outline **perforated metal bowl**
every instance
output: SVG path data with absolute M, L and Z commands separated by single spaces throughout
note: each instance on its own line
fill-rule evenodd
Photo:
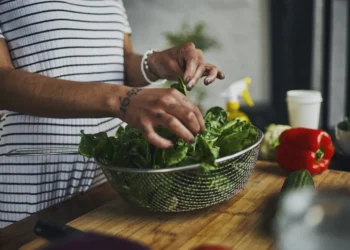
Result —
M 101 167 L 108 180 L 121 197 L 131 204 L 153 211 L 164 212 L 178 212 L 187 211 L 204 208 L 228 200 L 243 189 L 249 178 L 256 164 L 263 135 L 262 131 L 258 130 L 258 139 L 256 143 L 248 148 L 232 155 L 217 159 L 218 168 L 212 171 L 207 172 L 202 170 L 199 164 L 192 165 L 188 166 L 163 169 L 141 169 L 119 168 L 98 163 Z

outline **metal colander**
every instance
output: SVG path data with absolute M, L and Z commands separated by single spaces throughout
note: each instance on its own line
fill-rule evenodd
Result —
M 263 134 L 258 128 L 258 139 L 255 144 L 239 152 L 232 155 L 217 159 L 218 168 L 210 171 L 204 171 L 199 164 L 163 169 L 145 169 L 119 168 L 115 166 L 110 166 L 97 162 L 101 167 L 106 177 L 112 186 L 124 200 L 136 206 L 159 212 L 179 212 L 199 209 L 211 206 L 224 201 L 228 200 L 244 188 L 256 164 L 263 135 Z M 7 156 L 24 155 L 57 154 L 63 154 L 62 149 L 50 149 L 23 149 L 11 151 Z M 66 151 L 66 153 L 76 153 L 76 151 Z

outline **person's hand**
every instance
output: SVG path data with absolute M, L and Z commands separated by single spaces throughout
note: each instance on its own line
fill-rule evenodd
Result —
M 133 88 L 128 91 L 125 97 L 120 97 L 120 118 L 133 127 L 142 132 L 145 137 L 150 143 L 159 148 L 169 148 L 173 146 L 172 142 L 160 136 L 155 130 L 159 126 L 166 126 L 172 133 L 190 143 L 194 141 L 194 135 L 204 130 L 205 128 L 204 121 L 201 113 L 197 106 L 181 93 L 175 89 L 171 88 L 167 89 L 163 88 L 159 89 L 137 89 Z
M 203 83 L 207 85 L 213 82 L 217 79 L 224 79 L 224 73 L 215 66 L 205 61 L 203 57 L 203 52 L 195 47 L 194 43 L 186 43 L 180 46 L 171 48 L 164 51 L 154 53 L 150 55 L 148 60 L 149 64 L 150 71 L 156 76 L 161 79 L 175 80 L 179 76 L 183 76 L 188 88 L 192 89 L 194 86 L 202 76 L 206 76 Z

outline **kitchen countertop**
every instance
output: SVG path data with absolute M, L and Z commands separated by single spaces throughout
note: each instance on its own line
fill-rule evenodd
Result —
M 23 250 L 36 249 L 44 244 L 45 240 L 37 239 L 32 232 L 36 219 L 49 219 L 61 223 L 67 223 L 71 226 L 86 231 L 95 231 L 107 234 L 125 237 L 142 242 L 155 249 L 188 249 L 204 243 L 227 245 L 239 249 L 267 249 L 274 249 L 273 239 L 268 230 L 268 222 L 272 215 L 271 203 L 279 192 L 285 178 L 285 174 L 276 164 L 259 161 L 245 188 L 238 194 L 228 201 L 206 209 L 186 213 L 164 214 L 153 213 L 131 208 L 118 197 L 108 184 L 103 184 L 85 193 L 14 224 L 0 231 L 0 249 L 19 249 Z M 327 171 L 313 178 L 318 188 L 333 187 L 350 187 L 350 173 L 342 171 L 327 170 Z
M 37 236 L 33 233 L 33 229 L 38 219 L 49 219 L 64 224 L 81 216 L 99 207 L 116 198 L 116 193 L 108 183 L 104 183 L 87 191 L 87 192 L 75 196 L 70 199 L 30 216 L 7 227 L 3 229 L 0 229 L 0 250 L 17 250 L 24 244 L 34 240 Z

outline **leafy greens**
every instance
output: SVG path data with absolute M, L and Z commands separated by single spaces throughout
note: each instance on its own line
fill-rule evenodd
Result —
M 228 121 L 225 110 L 220 107 L 214 107 L 208 110 L 204 118 L 205 122 L 206 131 L 202 134 L 197 135 L 193 144 L 187 144 L 181 139 L 172 134 L 167 128 L 161 127 L 156 130 L 159 134 L 173 142 L 174 147 L 169 149 L 164 149 L 156 148 L 147 142 L 140 131 L 128 125 L 125 128 L 121 126 L 113 137 L 108 137 L 107 133 L 103 132 L 95 134 L 84 134 L 83 130 L 79 150 L 80 154 L 95 159 L 100 162 L 112 166 L 130 168 L 151 168 L 155 169 L 189 165 L 189 164 L 200 163 L 203 170 L 212 170 L 217 168 L 215 161 L 218 158 L 230 155 L 244 149 L 256 142 L 258 137 L 258 133 L 254 126 L 249 123 L 238 120 Z M 170 87 L 175 88 L 185 95 L 187 94 L 186 86 L 182 78 L 178 78 L 178 83 L 174 84 Z
M 202 204 L 194 201 L 189 198 L 204 195 L 207 203 L 216 203 L 219 197 L 226 197 L 227 193 L 234 191 L 238 182 L 231 179 L 237 180 L 244 179 L 246 174 L 244 163 L 237 162 L 232 165 L 229 176 L 216 165 L 216 159 L 232 154 L 248 147 L 256 142 L 258 138 L 258 132 L 253 125 L 240 120 L 228 121 L 225 110 L 219 107 L 214 107 L 208 110 L 204 118 L 206 131 L 196 136 L 194 143 L 188 144 L 173 134 L 165 127 L 156 128 L 159 135 L 172 141 L 174 146 L 170 149 L 164 149 L 156 148 L 148 142 L 138 130 L 128 125 L 124 128 L 120 126 L 115 135 L 110 137 L 104 132 L 93 134 L 85 134 L 82 130 L 82 135 L 79 147 L 80 154 L 95 159 L 99 162 L 111 166 L 127 168 L 148 169 L 157 169 L 174 167 L 200 163 L 202 171 L 192 171 L 180 172 L 176 174 L 164 175 L 160 178 L 159 174 L 145 174 L 120 172 L 102 168 L 112 186 L 117 190 L 120 195 L 130 202 L 154 210 L 178 211 L 196 208 L 200 208 Z M 185 95 L 188 93 L 182 77 L 178 79 L 178 83 L 171 86 Z

